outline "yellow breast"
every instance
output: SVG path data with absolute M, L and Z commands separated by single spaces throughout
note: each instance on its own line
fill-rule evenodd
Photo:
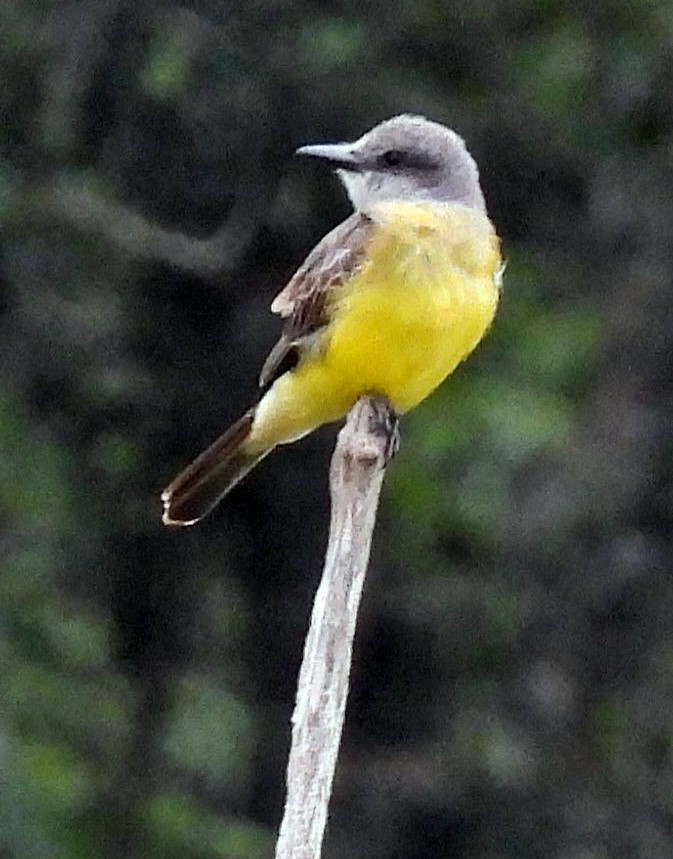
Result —
M 332 380 L 338 380 L 345 399 L 371 392 L 385 395 L 400 413 L 409 410 L 428 395 L 472 351 L 491 324 L 497 304 L 500 263 L 499 241 L 486 214 L 458 205 L 389 203 L 380 205 L 372 214 L 379 226 L 370 245 L 367 260 L 357 275 L 348 284 L 336 289 L 323 363 Z

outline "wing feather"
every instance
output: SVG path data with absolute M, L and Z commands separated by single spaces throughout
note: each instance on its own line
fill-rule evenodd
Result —
M 259 383 L 261 388 L 267 388 L 281 375 L 296 366 L 302 355 L 316 340 L 315 334 L 327 323 L 327 307 L 331 292 L 352 277 L 361 265 L 370 239 L 373 225 L 369 217 L 356 212 L 327 234 L 309 254 L 304 262 L 272 303 L 271 311 L 287 319 L 281 337 L 271 351 L 261 371 Z

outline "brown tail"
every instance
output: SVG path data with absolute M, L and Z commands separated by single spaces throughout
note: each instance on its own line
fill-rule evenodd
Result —
M 254 408 L 248 411 L 176 477 L 162 493 L 161 498 L 164 506 L 163 523 L 167 525 L 187 526 L 196 523 L 210 512 L 216 505 L 269 451 L 250 453 L 245 451 L 244 444 L 250 434 L 255 412 Z

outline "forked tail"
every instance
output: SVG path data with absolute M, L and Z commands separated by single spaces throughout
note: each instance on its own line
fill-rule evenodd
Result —
M 167 525 L 187 526 L 196 523 L 211 511 L 218 503 L 270 450 L 247 452 L 245 444 L 250 434 L 256 409 L 251 408 L 176 477 L 162 493 L 161 497 L 164 507 L 162 522 Z

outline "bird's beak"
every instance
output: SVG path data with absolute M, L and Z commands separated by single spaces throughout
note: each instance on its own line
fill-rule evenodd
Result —
M 362 169 L 361 162 L 354 150 L 352 143 L 340 143 L 338 144 L 320 144 L 303 146 L 296 150 L 296 155 L 306 156 L 319 159 L 326 161 L 335 169 L 340 169 L 348 171 L 357 172 Z

